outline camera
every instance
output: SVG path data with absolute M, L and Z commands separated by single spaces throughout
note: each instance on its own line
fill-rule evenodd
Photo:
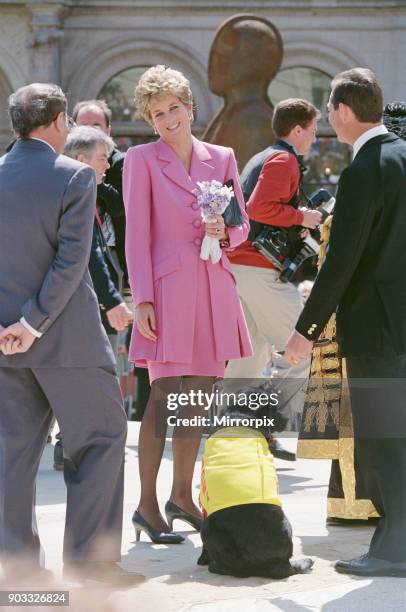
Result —
M 283 264 L 283 268 L 279 277 L 280 282 L 286 283 L 290 281 L 298 268 L 306 258 L 312 257 L 318 254 L 320 249 L 320 233 L 318 229 L 310 230 L 308 235 L 302 239 L 302 245 L 298 253 L 291 260 L 285 259 Z M 310 208 L 318 210 L 322 215 L 321 222 L 322 224 L 333 211 L 335 203 L 335 199 L 329 191 L 325 189 L 321 189 L 310 196 Z
M 283 262 L 287 259 L 291 252 L 291 244 L 288 233 L 284 228 L 280 228 L 269 226 L 263 226 L 263 228 L 252 242 L 256 249 L 268 259 L 280 272 L 283 268 Z
M 302 227 L 295 226 L 291 228 L 286 228 L 264 225 L 252 242 L 252 243 L 281 273 L 278 279 L 284 283 L 289 282 L 298 268 L 305 259 L 312 257 L 318 254 L 320 247 L 320 234 L 318 229 L 312 230 L 303 238 L 300 234 L 304 231 Z M 329 191 L 325 189 L 320 189 L 312 194 L 308 201 L 308 207 L 320 211 L 322 215 L 321 224 L 333 212 L 335 199 Z

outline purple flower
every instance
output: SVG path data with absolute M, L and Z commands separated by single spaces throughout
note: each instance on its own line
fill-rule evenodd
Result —
M 216 180 L 199 182 L 197 184 L 200 190 L 200 194 L 196 189 L 197 201 L 201 209 L 203 219 L 207 221 L 223 213 L 229 204 L 234 194 L 233 189 L 224 185 L 220 182 Z

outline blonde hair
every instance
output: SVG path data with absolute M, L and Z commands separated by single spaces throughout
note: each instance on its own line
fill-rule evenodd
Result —
M 189 81 L 181 72 L 162 65 L 157 65 L 148 69 L 141 77 L 134 91 L 134 100 L 137 111 L 137 116 L 150 123 L 151 122 L 150 103 L 152 99 L 172 95 L 176 96 L 184 105 L 193 105 L 193 97 Z

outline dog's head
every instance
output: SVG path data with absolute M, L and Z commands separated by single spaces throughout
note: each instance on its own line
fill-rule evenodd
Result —
M 287 423 L 287 419 L 282 417 L 278 409 L 278 395 L 272 387 L 247 387 L 235 392 L 229 393 L 223 392 L 222 396 L 223 402 L 223 407 L 221 411 L 221 416 L 228 415 L 233 418 L 233 425 L 240 423 L 245 425 L 249 422 L 248 426 L 258 430 L 269 440 L 272 433 L 276 431 L 283 431 Z M 263 425 L 258 425 L 259 422 L 263 422 Z M 268 423 L 272 420 L 272 426 Z

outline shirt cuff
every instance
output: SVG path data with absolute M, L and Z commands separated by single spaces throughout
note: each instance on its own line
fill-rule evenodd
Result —
M 40 338 L 42 335 L 43 334 L 39 332 L 30 326 L 28 322 L 26 321 L 24 317 L 21 317 L 20 319 L 20 323 L 33 335 L 37 338 Z

